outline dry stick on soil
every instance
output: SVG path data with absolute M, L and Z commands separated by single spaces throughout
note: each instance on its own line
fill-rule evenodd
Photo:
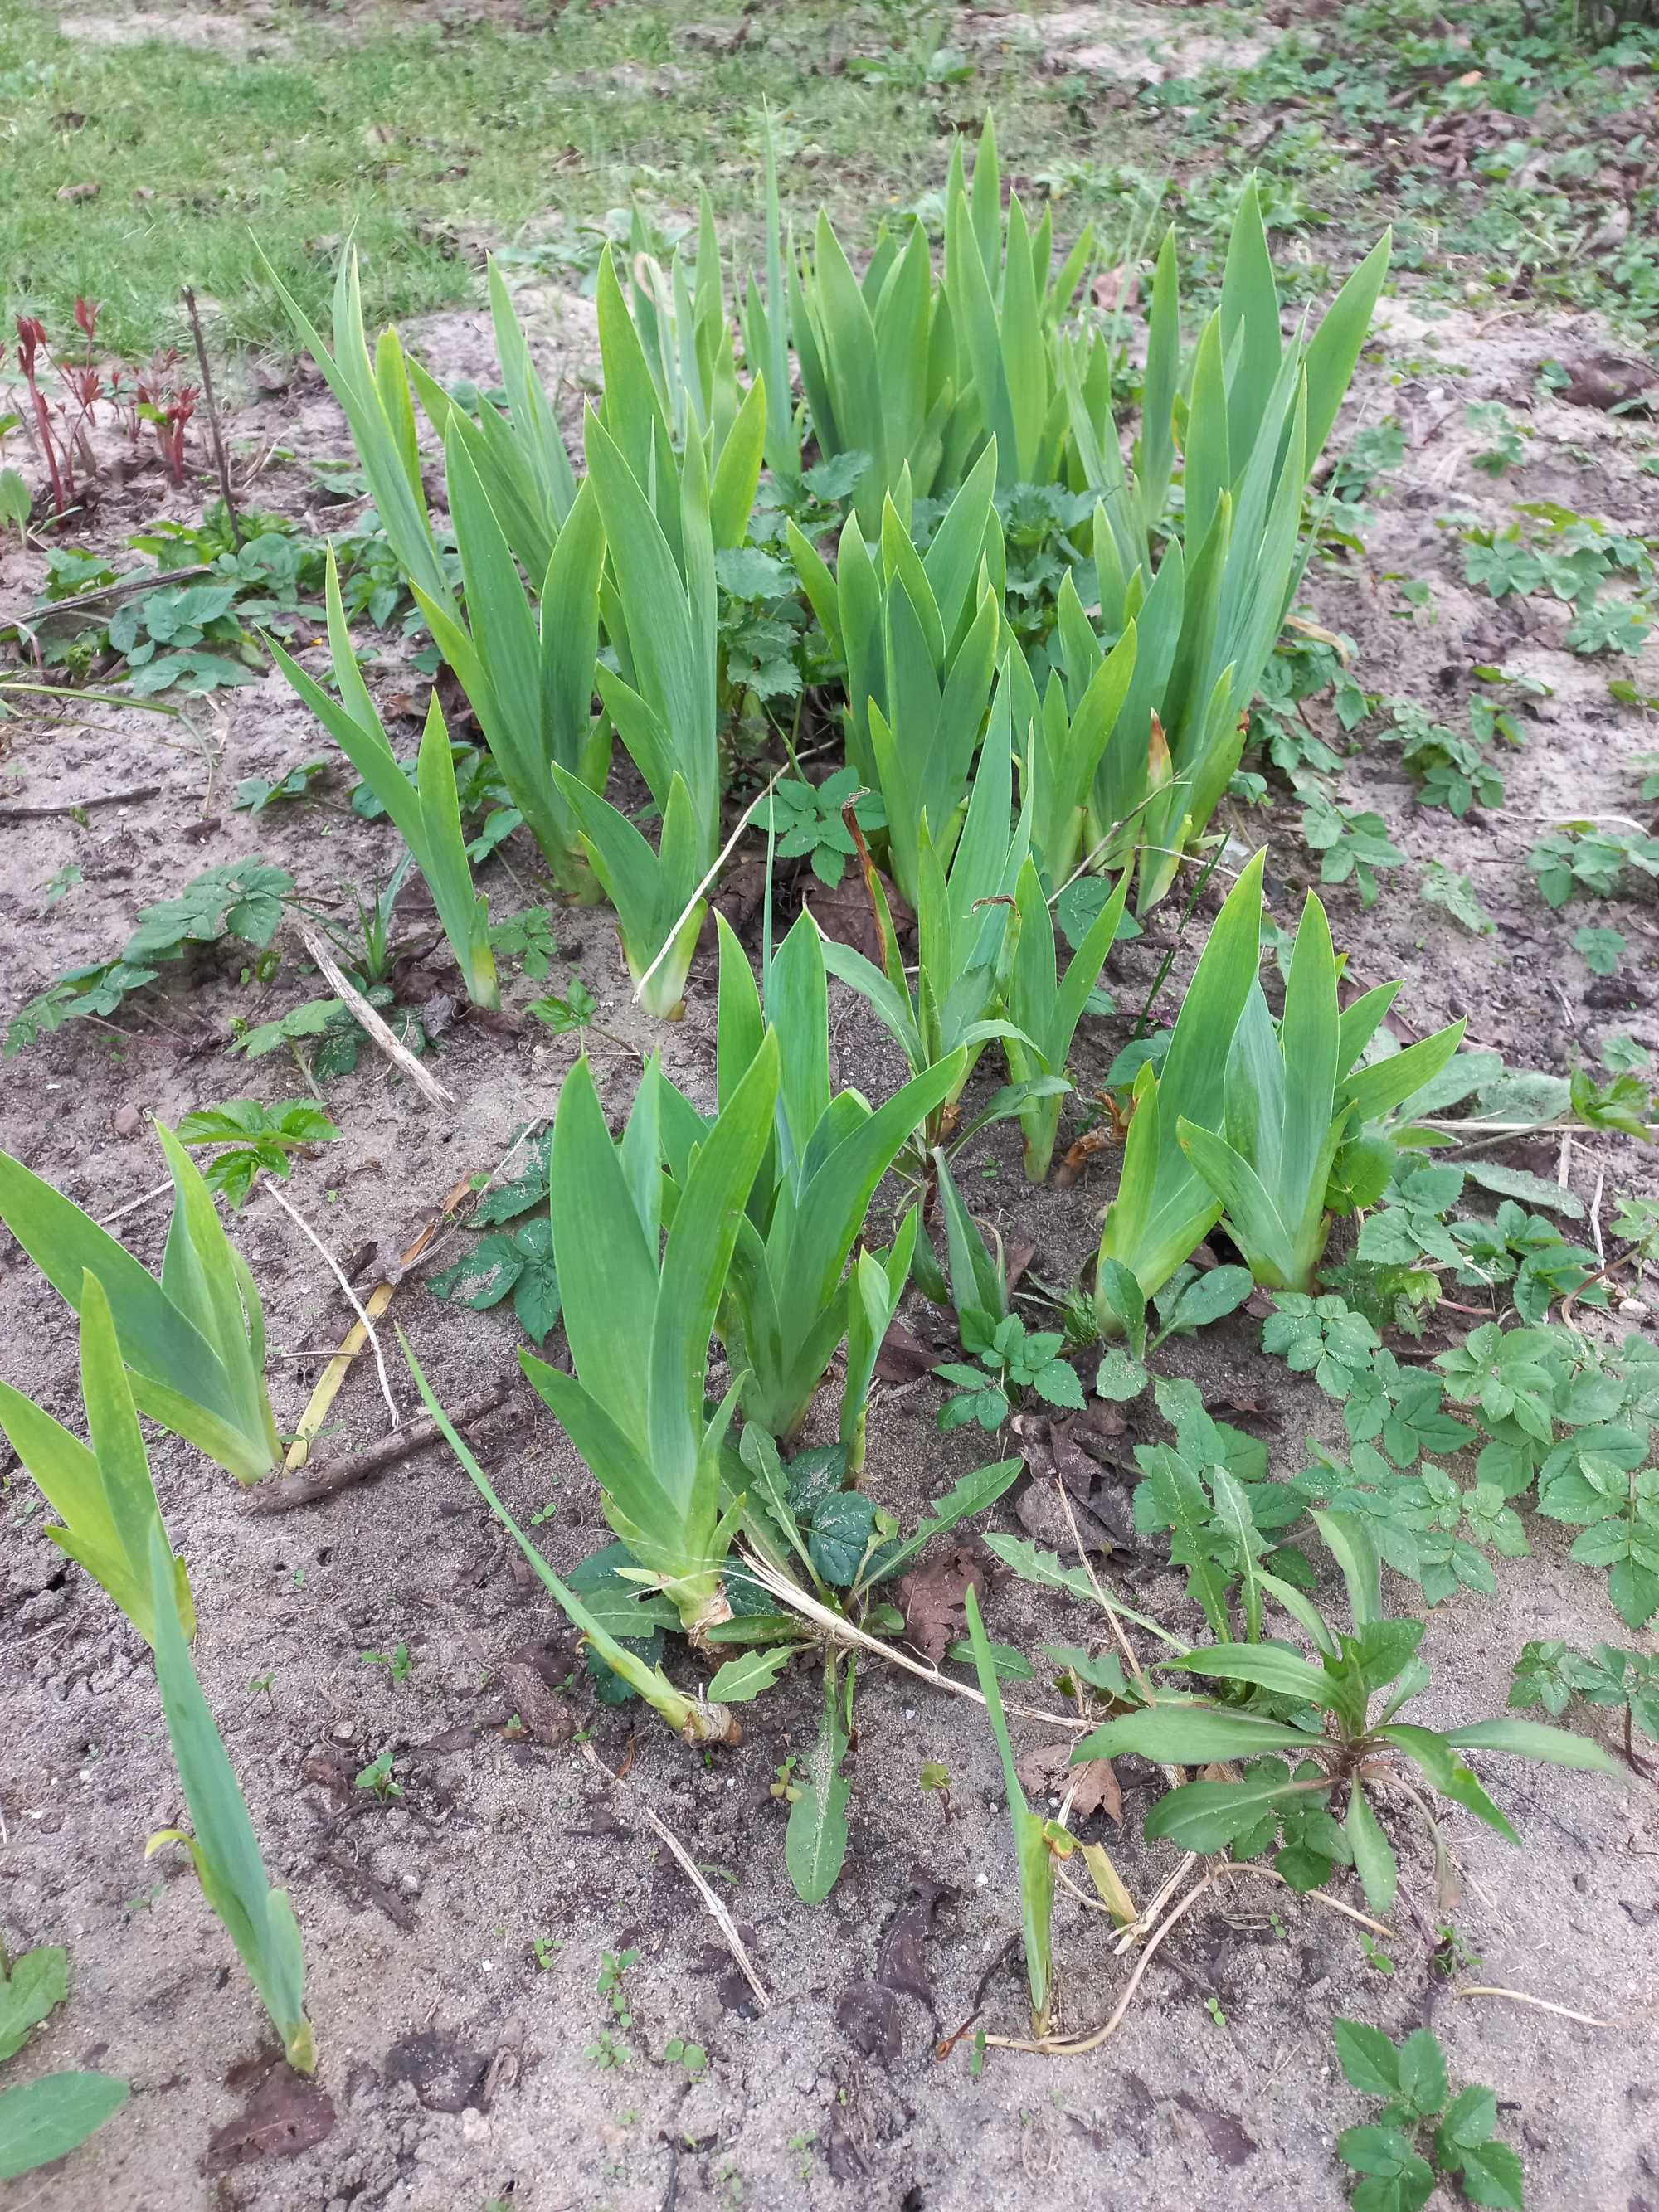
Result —
M 392 1392 L 381 1347 L 373 1323 L 340 1265 L 296 1209 L 272 1183 L 262 1182 L 260 1188 L 288 1215 L 325 1261 L 352 1306 L 373 1349 L 382 1395 L 387 1407 L 394 1431 L 403 1427 L 403 1419 Z
M 1152 1702 L 1151 1686 L 1115 1609 L 1103 1589 L 1084 1547 L 1063 1479 L 1056 1470 L 1054 1477 L 1056 1490 L 1074 1546 L 1097 1599 L 1105 1611 L 1114 1634 L 1147 1704 Z
M 1199 1854 L 1188 1851 L 1139 1916 L 1111 1940 L 1115 1955 L 1121 1956 L 1158 1925 L 1159 1918 L 1170 1898 L 1178 1892 L 1188 1875 L 1199 1863 Z
M 219 483 L 234 542 L 239 550 L 245 540 L 235 506 L 209 360 L 193 289 L 188 283 L 181 289 L 192 332 Z
M 100 1218 L 99 1225 L 106 1228 L 145 1206 L 173 1189 L 174 1184 L 169 1180 L 155 1187 L 124 1205 L 107 1216 Z
M 31 636 L 36 628 L 142 588 L 154 588 L 156 580 L 155 570 L 136 571 L 97 588 L 15 616 L 0 610 L 0 637 L 26 633 Z M 169 586 L 210 574 L 210 563 L 198 563 L 167 572 Z M 144 708 L 156 702 L 122 700 L 118 703 Z
M 678 1838 L 649 1806 L 641 1805 L 646 1820 L 656 1834 L 664 1841 L 697 1891 L 727 1947 L 763 2009 L 769 2008 L 769 1997 L 757 1972 L 729 1912 Z M 582 1745 L 583 1757 L 611 1783 L 620 1784 L 622 1777 L 604 1766 L 591 1744 Z
M 322 1501 L 376 1474 L 440 1440 L 441 1433 L 433 1420 L 422 1418 L 363 1450 L 260 1484 L 248 1494 L 251 1510 L 267 1515 L 294 1510 Z M 450 1421 L 460 1431 L 502 1403 L 509 1394 L 510 1383 L 501 1380 L 483 1393 L 449 1409 Z
M 152 785 L 119 792 L 95 795 L 82 799 L 42 805 L 0 808 L 0 822 L 9 823 L 76 814 L 95 807 L 134 802 L 158 796 L 161 787 Z
M 795 1583 L 755 1555 L 744 1552 L 739 1555 L 747 1569 L 767 1589 L 834 1640 L 871 1652 L 928 1683 L 984 1707 L 986 1701 L 980 1692 L 911 1658 L 894 1646 L 866 1633 L 799 1588 Z M 1087 1729 L 1091 1723 L 1076 1717 L 1009 1702 L 1005 1706 L 1006 1711 L 1076 1732 Z
M 371 1337 L 370 1324 L 386 1310 L 395 1292 L 396 1284 L 383 1281 L 372 1291 L 362 1320 L 355 1323 L 320 1377 L 298 1425 L 285 1464 L 290 1473 L 306 1464 L 311 1442 L 320 1427 L 356 1355 Z M 471 1176 L 462 1178 L 447 1194 L 437 1210 L 399 1259 L 398 1279 L 428 1250 L 441 1226 L 472 1193 Z
M 433 1077 L 398 1039 L 364 996 L 349 982 L 320 938 L 304 923 L 296 923 L 297 932 L 307 952 L 336 994 L 340 997 L 374 1043 L 432 1103 L 456 1107 L 455 1096 Z
M 1607 2028 L 1614 2026 L 1613 2022 L 1569 2008 L 1548 2000 L 1507 1987 L 1477 1985 L 1462 1988 L 1453 1992 L 1454 1998 L 1462 1999 L 1483 1996 L 1502 1997 L 1559 2015 L 1577 2023 L 1598 2028 Z

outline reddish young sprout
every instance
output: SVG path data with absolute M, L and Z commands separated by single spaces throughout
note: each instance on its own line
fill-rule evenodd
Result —
M 76 322 L 86 338 L 88 363 L 91 363 L 94 346 L 96 326 L 100 303 L 77 297 L 75 306 L 74 315 Z
M 48 405 L 36 376 L 36 359 L 46 343 L 45 326 L 38 318 L 19 315 L 16 319 L 20 366 L 25 380 L 52 482 L 55 513 L 61 517 L 67 510 L 74 495 L 72 458 L 65 449 L 61 460 Z
M 193 416 L 199 394 L 197 386 L 175 381 L 180 358 L 177 349 L 156 350 L 147 370 L 137 380 L 135 415 L 153 424 L 158 452 L 176 485 L 184 483 L 185 428 Z

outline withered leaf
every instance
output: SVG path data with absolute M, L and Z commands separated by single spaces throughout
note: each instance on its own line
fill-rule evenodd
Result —
M 986 1588 L 985 1571 L 976 1553 L 967 1547 L 955 1546 L 929 1564 L 902 1577 L 897 1588 L 908 1636 L 936 1665 L 943 1662 L 951 1643 L 966 1634 L 965 1595 L 969 1587 L 981 1595 Z
M 927 1346 L 905 1325 L 896 1321 L 890 1328 L 877 1357 L 874 1371 L 876 1378 L 896 1383 L 911 1382 L 931 1374 L 938 1360 L 937 1352 Z
M 428 2111 L 456 2114 L 476 2104 L 488 2073 L 492 2054 L 471 2046 L 459 2031 L 434 2028 L 413 2032 L 392 2045 L 387 2051 L 383 2069 L 387 2083 L 409 2082 L 421 2105 Z
M 926 1962 L 925 1946 L 933 1931 L 934 1918 L 940 1904 L 953 1899 L 957 1893 L 919 1865 L 913 1869 L 908 1894 L 883 1938 L 878 1958 L 878 1980 L 897 1993 L 912 1996 L 932 2008 L 934 1996 Z
M 897 2001 L 893 1990 L 878 1982 L 865 1980 L 850 1984 L 836 2002 L 836 2022 L 855 2047 L 866 2057 L 879 2058 L 890 2069 L 900 2056 L 902 2039 Z
M 1633 403 L 1645 402 L 1650 409 L 1659 397 L 1659 379 L 1650 365 L 1642 361 L 1604 352 L 1571 366 L 1569 382 L 1559 396 L 1566 404 L 1604 410 L 1630 408 Z
M 810 902 L 811 912 L 825 934 L 860 951 L 877 966 L 884 964 L 868 893 L 860 867 L 851 865 L 834 890 L 814 884 Z M 915 927 L 915 916 L 894 884 L 883 879 L 889 909 L 901 946 L 909 939 Z
M 1237 2116 L 1205 2105 L 1184 2089 L 1175 2094 L 1174 2103 L 1194 2118 L 1212 2155 L 1224 2166 L 1235 2169 L 1244 2164 L 1260 2146 Z
M 1078 1532 L 1075 1541 L 1054 1481 L 1045 1474 L 1040 1479 L 1030 1480 L 1014 1502 L 1014 1511 L 1024 1529 L 1040 1545 L 1069 1559 L 1074 1556 L 1078 1540 L 1090 1552 L 1108 1553 L 1121 1540 L 1126 1548 L 1133 1548 L 1133 1523 L 1123 1538 L 1117 1537 L 1090 1503 L 1073 1502 L 1071 1512 Z M 1109 1486 L 1101 1486 L 1095 1494 L 1103 1507 L 1118 1497 Z
M 198 2168 L 204 2176 L 224 2174 L 240 2166 L 272 2158 L 294 2156 L 325 2141 L 335 2126 L 336 2112 L 331 2100 L 319 2084 L 304 2079 L 280 2063 L 253 2090 L 242 2112 L 213 2132 Z
M 537 1668 L 519 1658 L 501 1662 L 496 1671 L 524 1729 L 535 1741 L 550 1747 L 567 1742 L 574 1732 L 574 1723 L 567 1705 L 549 1688 Z
M 1072 1818 L 1080 1820 L 1102 1809 L 1115 1824 L 1121 1823 L 1121 1792 L 1110 1759 L 1100 1758 L 1074 1767 L 1071 1763 L 1072 1744 L 1065 1742 L 1034 1747 L 1019 1758 L 1015 1769 L 1022 1785 L 1031 1797 L 1063 1797 L 1073 1790 Z

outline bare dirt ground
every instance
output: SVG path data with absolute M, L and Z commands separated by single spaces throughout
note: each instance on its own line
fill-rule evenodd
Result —
M 0 1570 L 0 1935 L 70 1947 L 73 1996 L 12 2073 L 94 2064 L 132 2081 L 131 2104 L 64 2169 L 11 2185 L 6 2203 L 137 2212 L 596 2211 L 744 2205 L 924 2212 L 1077 2204 L 1285 2212 L 1343 2201 L 1332 2144 L 1362 2105 L 1334 2074 L 1333 2018 L 1436 2028 L 1455 2077 L 1492 2084 L 1540 2212 L 1653 2212 L 1659 2201 L 1658 1799 L 1641 1783 L 1486 1765 L 1527 1842 L 1518 1853 L 1455 1811 L 1447 1829 L 1463 1873 L 1456 1932 L 1481 1963 L 1447 1979 L 1430 1960 L 1437 1914 L 1423 1837 L 1398 1823 L 1404 1893 L 1385 1978 L 1340 1918 L 1242 1879 L 1159 1952 L 1118 2035 L 1070 2063 L 996 2051 L 981 2078 L 933 2046 L 972 2015 L 1012 2033 L 1023 2021 L 1013 1858 L 993 1742 L 970 1707 L 874 1668 L 860 1686 L 851 1856 L 830 1905 L 810 1911 L 786 1880 L 776 1770 L 816 1728 L 817 1683 L 803 1667 L 757 1707 L 741 1749 L 700 1761 L 634 1707 L 599 1706 L 580 1673 L 568 1697 L 583 1744 L 526 1737 L 500 1668 L 515 1658 L 564 1683 L 571 1642 L 457 1470 L 436 1453 L 303 1513 L 258 1517 L 227 1478 L 158 1436 L 157 1487 L 198 1595 L 198 1662 L 276 1877 L 290 1886 L 305 1936 L 322 2070 L 302 2099 L 260 2087 L 264 2021 L 180 1854 L 143 1861 L 144 1838 L 182 1813 L 139 1641 L 46 1540 L 14 1468 Z M 1410 439 L 1360 556 L 1316 565 L 1304 598 L 1316 621 L 1355 640 L 1359 681 L 1449 714 L 1486 663 L 1543 678 L 1503 813 L 1462 821 L 1418 806 L 1395 756 L 1373 745 L 1350 769 L 1345 800 L 1376 806 L 1408 854 L 1474 874 L 1499 935 L 1475 940 L 1389 878 L 1373 909 L 1337 890 L 1332 920 L 1358 976 L 1407 979 L 1400 1010 L 1418 1032 L 1466 1012 L 1473 1037 L 1522 1064 L 1558 1069 L 1614 1027 L 1659 1048 L 1659 933 L 1650 896 L 1618 906 L 1631 949 L 1611 1000 L 1571 947 L 1587 908 L 1548 911 L 1523 866 L 1538 827 L 1565 812 L 1630 814 L 1647 730 L 1606 696 L 1607 665 L 1564 650 L 1565 608 L 1474 594 L 1442 519 L 1548 496 L 1630 528 L 1652 527 L 1651 426 L 1531 396 L 1537 365 L 1599 351 L 1594 324 L 1451 313 L 1406 295 L 1349 406 L 1352 422 L 1396 412 Z M 337 808 L 228 811 L 229 787 L 325 750 L 276 675 L 198 714 L 202 744 L 117 708 L 6 726 L 6 801 L 37 806 L 154 784 L 155 797 L 0 831 L 0 1006 L 13 1007 L 76 960 L 108 956 L 145 905 L 210 865 L 258 853 L 323 896 L 386 874 L 391 836 Z M 128 1041 L 79 1023 L 3 1066 L 3 1141 L 96 1216 L 129 1205 L 157 1180 L 155 1151 L 124 1115 L 300 1090 L 289 1062 L 227 1060 L 228 1024 L 293 1003 L 293 978 L 243 985 L 235 959 L 208 953 Z M 336 1253 L 408 1237 L 458 1177 L 495 1165 L 526 1120 L 550 1113 L 573 1043 L 454 1020 L 435 1064 L 460 1110 L 427 1109 L 370 1054 L 327 1095 L 344 1136 L 293 1190 Z M 1565 1534 L 1531 1520 L 1534 1558 L 1499 1565 L 1498 1598 L 1460 1597 L 1430 1618 L 1431 1722 L 1496 1711 L 1527 1638 L 1622 1638 L 1598 1577 L 1569 1563 Z M 477 1431 L 481 1459 L 562 1570 L 605 1540 L 593 1486 L 541 1404 L 522 1386 Z M 259 1199 L 234 1227 L 266 1299 L 279 1420 L 293 1421 L 350 1315 L 312 1249 Z M 675 1080 L 713 1095 L 712 965 L 699 962 L 684 1025 L 659 1033 L 633 1016 L 608 922 L 572 912 L 561 940 L 617 1041 L 594 1043 L 608 1107 L 625 1106 L 639 1050 L 659 1044 Z M 985 1146 L 973 1199 L 1047 1281 L 1072 1281 L 1091 1254 L 1113 1166 L 1071 1189 L 1027 1190 L 1010 1124 Z M 1216 1404 L 1255 1399 L 1277 1472 L 1294 1474 L 1306 1435 L 1340 1436 L 1329 1402 L 1256 1351 L 1259 1327 L 1242 1313 L 1168 1358 Z M 935 1431 L 935 1385 L 884 1385 L 872 1419 L 868 1486 L 907 1517 L 994 1449 Z M 0 1334 L 8 1377 L 66 1419 L 77 1407 L 73 1333 L 26 1261 L 0 1255 Z M 514 1371 L 515 1325 L 440 1304 L 411 1280 L 392 1310 L 446 1400 Z M 1103 2021 L 1126 1985 L 1103 1919 L 1061 1899 L 1055 1934 L 1066 2026 Z M 1650 1160 L 1604 1139 L 1505 1155 L 1577 1190 L 1655 1188 Z M 732 1907 L 769 1997 L 761 2010 L 642 1813 L 648 1805 L 672 1826 Z M 1143 1901 L 1176 1864 L 1138 1834 L 1156 1778 L 1124 1761 L 1124 1825 L 1089 1820 Z M 1497 483 L 1471 470 L 1465 399 L 1532 407 L 1528 465 Z M 1124 1040 L 1164 938 L 1114 956 L 1121 1016 L 1086 1024 L 1076 1073 L 1086 1095 Z M 1058 1599 L 998 1581 L 988 1604 L 992 1634 L 1028 1650 L 1079 1632 Z M 237 425 L 252 440 L 278 422 L 301 450 L 346 450 L 328 403 L 301 379 Z M 1270 829 L 1273 909 L 1291 920 L 1311 866 L 1289 806 L 1238 823 L 1253 843 Z M 1188 1626 L 1180 1577 L 1125 1539 L 1109 1565 L 1133 1603 Z M 587 2054 L 611 2014 L 595 1984 L 603 1954 L 630 1948 L 629 2063 L 609 2069 Z M 883 1096 L 896 1070 L 860 1008 L 834 1006 L 842 1078 Z M 366 1359 L 338 1401 L 330 1444 L 372 1441 L 386 1419 Z M 1121 1531 L 1134 1442 L 1162 1430 L 1138 1405 L 1098 1503 Z M 1611 2021 L 1604 2031 L 1458 1988 L 1474 1982 L 1535 1993 Z M 404 1795 L 387 1803 L 351 1786 L 357 1768 L 390 1747 Z M 165 1216 L 154 1206 L 127 1217 L 131 1249 L 156 1263 Z M 261 483 L 267 504 L 310 497 L 298 466 Z M 917 1778 L 930 1759 L 953 1776 L 949 1820 Z M 703 2079 L 662 2056 L 672 2036 L 707 2046 Z M 403 1644 L 415 1662 L 401 1684 L 362 1656 Z M 47 912 L 42 889 L 71 861 L 84 882 Z M 498 866 L 484 879 L 506 911 L 521 902 Z M 1625 673 L 1659 691 L 1655 653 Z M 457 349 L 443 374 L 488 368 Z

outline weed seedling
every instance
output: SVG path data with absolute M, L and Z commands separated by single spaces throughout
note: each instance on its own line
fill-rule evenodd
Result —
M 393 1778 L 393 1751 L 389 1747 L 357 1772 L 353 1781 L 356 1788 L 371 1792 L 385 1802 L 404 1796 L 404 1790 Z
M 631 2063 L 633 2052 L 621 2037 L 633 2025 L 633 2016 L 623 1986 L 624 1977 L 641 1955 L 636 1948 L 619 1953 L 605 1952 L 597 1979 L 597 1993 L 610 2004 L 611 2021 L 599 2031 L 594 2042 L 587 2047 L 586 2055 L 603 2069 L 619 2069 Z
M 1334 2024 L 1337 2051 L 1345 2077 L 1362 2094 L 1383 2100 L 1373 2122 L 1345 2130 L 1338 2139 L 1338 2154 L 1361 2179 L 1350 2199 L 1356 2212 L 1380 2212 L 1382 2207 L 1419 2212 L 1443 2180 L 1471 2203 L 1519 2212 L 1524 2200 L 1522 2162 L 1513 2148 L 1496 2137 L 1497 2100 L 1492 2090 L 1471 2084 L 1451 2097 L 1444 2057 L 1437 2039 L 1426 2029 L 1416 2029 L 1396 2045 L 1381 2029 L 1340 2018 Z M 1423 2154 L 1423 2130 L 1432 2124 L 1434 2131 Z
M 1459 1933 L 1453 1923 L 1447 1922 L 1439 1924 L 1437 1942 L 1431 1954 L 1431 1964 L 1437 1973 L 1448 1979 L 1457 1974 L 1479 1971 L 1484 1963 L 1483 1955 L 1474 1948 Z
M 1383 1978 L 1389 1978 L 1395 1973 L 1395 1966 L 1392 1957 L 1382 1949 L 1369 1933 L 1362 1931 L 1358 1939 L 1361 1949 L 1367 1964 Z
M 935 1795 L 939 1800 L 944 1821 L 947 1827 L 954 1814 L 951 1801 L 951 1775 L 940 1761 L 928 1760 L 921 1766 L 920 1776 L 920 1786 L 924 1793 Z
M 365 1651 L 359 1654 L 360 1663 L 386 1667 L 388 1679 L 392 1685 L 399 1685 L 407 1680 L 412 1673 L 415 1662 L 407 1644 L 400 1642 L 392 1652 Z

